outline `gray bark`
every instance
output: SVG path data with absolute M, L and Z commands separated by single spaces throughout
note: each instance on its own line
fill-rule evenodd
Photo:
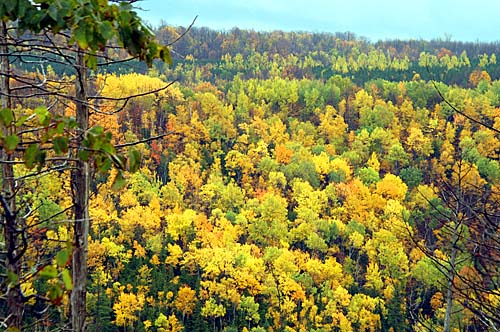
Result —
M 460 229 L 462 224 L 462 220 L 459 216 L 462 204 L 462 180 L 460 177 L 456 188 L 457 192 L 455 194 L 456 200 L 454 203 L 454 210 L 452 216 L 454 224 L 453 225 L 451 241 L 451 250 L 448 270 L 446 275 L 447 279 L 446 296 L 445 298 L 446 302 L 446 307 L 443 328 L 443 332 L 450 332 L 451 328 L 451 319 L 453 307 L 453 298 L 454 280 L 456 273 L 457 256 L 459 248 L 457 247 L 460 236 Z M 460 165 L 459 172 L 461 172 L 461 163 Z
M 89 197 L 90 183 L 89 166 L 87 162 L 79 160 L 71 175 L 74 205 L 74 224 L 72 266 L 73 288 L 70 301 L 71 309 L 71 322 L 73 331 L 78 332 L 86 331 L 86 297 L 87 275 L 87 257 L 89 226 Z M 76 92 L 76 120 L 78 125 L 79 135 L 77 143 L 79 147 L 88 129 L 89 123 L 89 111 L 87 103 L 87 76 L 83 53 L 79 50 L 77 59 Z
M 445 317 L 443 327 L 443 332 L 450 332 L 451 326 L 451 319 L 453 300 L 453 289 L 454 285 L 453 283 L 455 276 L 455 267 L 457 251 L 456 244 L 457 240 L 455 239 L 451 242 L 453 242 L 453 246 L 451 254 L 449 263 L 450 265 L 447 276 L 446 303 Z M 455 233 L 455 237 L 457 237 Z

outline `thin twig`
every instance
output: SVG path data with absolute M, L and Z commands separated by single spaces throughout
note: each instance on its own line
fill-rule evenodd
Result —
M 184 32 L 171 42 L 169 42 L 166 46 L 170 47 L 171 46 L 176 43 L 186 35 L 192 28 L 194 24 L 198 17 L 198 15 L 196 15 L 191 23 Z

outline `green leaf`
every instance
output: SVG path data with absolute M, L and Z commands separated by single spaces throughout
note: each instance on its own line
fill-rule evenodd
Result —
M 16 1 L 6 1 L 5 4 L 4 4 L 7 10 L 7 12 L 13 12 L 16 6 Z
M 128 152 L 129 167 L 129 171 L 133 173 L 137 171 L 139 169 L 141 160 L 141 156 L 140 152 L 134 149 L 130 149 Z
M 92 150 L 100 151 L 102 152 L 101 146 L 102 148 L 103 140 L 102 141 L 101 137 L 97 137 L 89 136 L 89 143 L 91 143 L 90 147 L 91 147 Z
M 56 262 L 59 267 L 63 267 L 67 265 L 69 261 L 71 254 L 71 253 L 68 249 L 64 249 L 60 251 L 59 251 L 56 256 Z
M 4 146 L 7 151 L 11 151 L 15 150 L 17 146 L 20 141 L 20 138 L 16 135 L 9 135 L 4 138 Z
M 85 49 L 89 48 L 88 47 L 88 43 L 87 32 L 85 28 L 79 27 L 74 32 L 74 37 L 80 48 Z
M 86 148 L 91 148 L 93 143 L 94 140 L 95 142 L 95 138 L 93 136 L 89 135 L 87 135 L 83 140 L 81 143 L 82 146 Z
M 111 143 L 107 142 L 103 142 L 101 146 L 100 145 L 100 150 L 107 153 L 111 154 L 115 152 L 115 148 L 114 147 Z
M 62 272 L 62 279 L 67 290 L 72 290 L 73 288 L 72 278 L 71 275 L 70 271 L 68 269 L 64 269 Z
M 57 124 L 56 129 L 57 134 L 61 134 L 60 135 L 64 134 L 64 130 L 66 126 L 66 123 L 62 121 Z
M 112 25 L 109 21 L 104 21 L 100 26 L 100 32 L 104 39 L 109 40 L 110 40 L 114 37 L 114 33 Z
M 53 149 L 56 153 L 57 154 L 62 154 L 67 152 L 68 150 L 68 138 L 63 136 L 57 136 L 59 137 L 54 137 L 52 141 L 53 145 Z
M 59 20 L 58 19 L 58 9 L 55 5 L 51 5 L 48 10 L 48 15 L 55 21 Z
M 18 281 L 18 275 L 13 272 L 9 270 L 7 273 L 7 277 L 10 284 L 14 284 L 15 285 Z
M 1 110 L 0 111 L 0 121 L 3 125 L 8 126 L 14 121 L 14 114 L 12 110 L 5 108 Z
M 50 287 L 48 294 L 49 299 L 55 304 L 57 305 L 61 302 L 63 294 L 63 290 L 62 290 L 60 285 L 59 284 L 55 284 Z
M 72 129 L 76 127 L 77 125 L 76 119 L 74 117 L 70 116 L 71 117 L 64 117 L 63 120 L 65 123 L 67 127 L 67 128 Z
M 103 134 L 104 132 L 104 128 L 101 126 L 94 126 L 88 130 L 88 134 L 95 136 L 99 136 Z
M 37 157 L 40 152 L 40 150 L 36 144 L 33 144 L 29 145 L 25 152 L 24 157 L 25 165 L 29 168 L 31 169 L 37 161 Z
M 37 153 L 36 157 L 36 161 L 39 165 L 43 165 L 45 163 L 46 157 L 46 151 L 39 151 L 39 153 Z
M 119 171 L 114 180 L 112 186 L 112 190 L 117 191 L 125 187 L 126 183 L 126 180 L 124 176 L 122 171 Z
M 66 245 L 66 250 L 69 250 L 67 251 L 72 252 L 73 248 L 73 244 L 71 240 L 67 240 Z
M 40 125 L 44 126 L 48 126 L 50 122 L 51 118 L 51 114 L 49 112 L 46 107 L 39 107 L 35 109 L 35 112 L 38 116 Z
M 23 17 L 25 15 L 28 3 L 27 1 L 18 1 L 18 17 Z
M 121 24 L 126 26 L 130 21 L 131 19 L 131 13 L 127 10 L 121 10 L 119 14 L 120 16 Z
M 170 50 L 166 47 L 164 47 L 160 50 L 159 55 L 160 59 L 169 65 L 172 66 L 173 62 L 171 57 Z
M 112 167 L 112 163 L 110 159 L 111 158 L 104 157 L 100 157 L 102 158 L 96 158 L 96 164 L 99 171 L 99 172 L 103 173 L 107 173 Z
M 25 115 L 27 116 L 23 116 L 18 119 L 15 124 L 16 127 L 19 127 L 23 125 L 29 117 L 29 116 Z
M 40 271 L 40 275 L 42 278 L 49 279 L 57 277 L 57 268 L 51 265 L 47 265 Z
M 98 60 L 97 56 L 93 54 L 86 54 L 85 57 L 85 62 L 88 68 L 92 69 L 96 69 L 97 68 Z
M 80 150 L 78 153 L 78 158 L 83 161 L 88 161 L 90 156 L 90 151 L 86 150 Z

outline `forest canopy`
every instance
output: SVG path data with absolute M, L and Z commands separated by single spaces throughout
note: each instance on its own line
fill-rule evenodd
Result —
M 21 36 L 13 23 L 3 28 L 1 58 L 10 63 L 8 73 L 2 66 L 3 98 L 11 100 L 0 111 L 2 164 L 11 166 L 17 192 L 7 186 L 6 166 L 2 167 L 1 271 L 0 323 L 9 326 L 9 291 L 18 288 L 23 313 L 21 327 L 28 331 L 62 330 L 68 326 L 74 274 L 71 264 L 75 236 L 74 168 L 87 163 L 89 179 L 89 222 L 86 292 L 88 314 L 84 323 L 88 331 L 253 331 L 497 331 L 500 327 L 500 210 L 500 83 L 499 44 L 443 41 L 397 40 L 373 43 L 349 33 L 328 34 L 297 32 L 216 31 L 205 28 L 158 27 L 148 39 L 154 45 L 170 45 L 173 64 L 152 58 L 170 58 L 152 46 L 143 54 L 127 44 L 88 48 L 78 36 L 59 36 L 56 30 L 41 38 L 36 30 Z M 8 243 L 9 198 L 17 205 L 19 246 L 24 249 L 17 273 L 11 271 Z M 86 77 L 85 107 L 89 109 L 88 127 L 81 133 L 75 119 L 80 100 L 74 81 Z M 37 62 L 48 41 L 64 46 L 62 53 L 53 52 Z M 77 58 L 85 52 L 84 64 L 68 65 L 67 56 Z M 66 40 L 78 46 L 74 54 Z

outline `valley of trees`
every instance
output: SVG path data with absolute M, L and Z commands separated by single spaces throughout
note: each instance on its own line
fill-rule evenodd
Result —
M 31 26 L 15 26 L 28 15 L 0 3 L 3 22 L 0 49 L 2 86 L 1 143 L 0 329 L 15 331 L 81 331 L 120 332 L 243 331 L 247 332 L 358 331 L 500 331 L 500 67 L 496 58 L 500 44 L 463 43 L 448 41 L 389 41 L 373 43 L 349 33 L 327 34 L 243 31 L 236 28 L 225 33 L 204 28 L 183 29 L 165 25 L 154 30 L 159 45 L 145 31 L 141 45 L 127 44 L 127 24 L 136 23 L 131 8 L 93 0 L 100 13 L 101 31 L 84 20 L 89 13 L 76 11 L 89 30 L 80 34 L 81 20 L 68 27 L 57 1 L 42 1 L 48 14 Z M 75 321 L 75 249 L 78 245 L 78 176 L 83 169 L 88 179 L 88 227 L 86 267 L 86 321 Z M 83 106 L 88 111 L 87 128 L 77 118 Z M 59 8 L 59 16 L 49 8 Z

